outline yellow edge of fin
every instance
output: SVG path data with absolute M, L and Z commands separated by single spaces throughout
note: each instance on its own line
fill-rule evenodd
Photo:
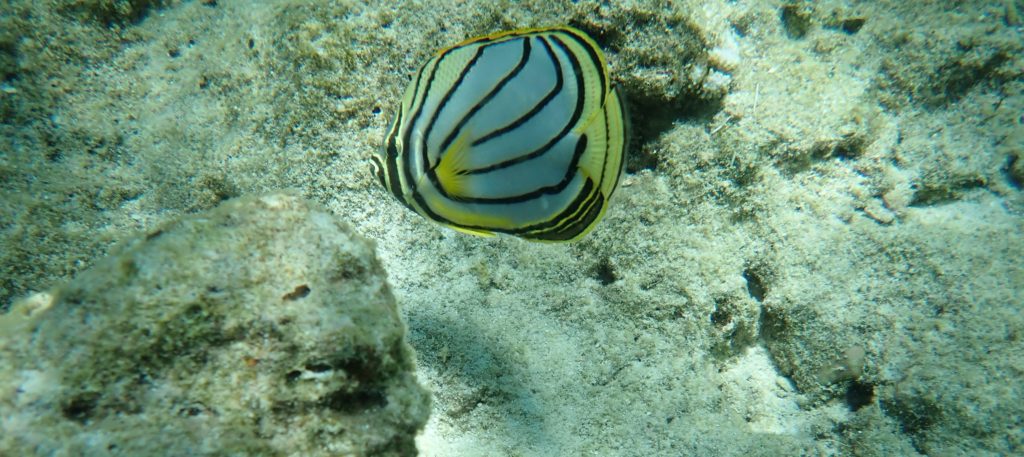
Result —
M 479 230 L 470 229 L 444 224 L 447 227 L 459 232 L 471 235 L 479 236 L 484 237 L 493 237 L 497 235 L 494 232 Z
M 606 165 L 606 178 L 602 184 L 602 189 L 609 200 L 625 170 L 624 164 L 626 160 L 629 137 L 627 114 L 624 109 L 624 105 L 617 86 L 614 86 L 610 92 L 604 110 L 608 125 L 609 138 L 605 139 L 609 142 L 609 147 L 618 151 Z

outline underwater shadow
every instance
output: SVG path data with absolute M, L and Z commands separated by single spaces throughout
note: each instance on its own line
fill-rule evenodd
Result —
M 498 433 L 509 437 L 508 443 L 529 443 L 539 449 L 558 449 L 545 432 L 544 418 L 549 416 L 531 388 L 522 381 L 526 378 L 525 368 L 515 362 L 510 355 L 515 352 L 498 338 L 490 338 L 481 328 L 463 320 L 408 310 L 409 343 L 416 351 L 418 365 L 432 368 L 437 374 L 437 382 L 442 385 L 447 381 L 459 382 L 470 390 L 467 396 L 457 391 L 447 395 L 462 396 L 453 401 L 449 397 L 447 410 L 438 410 L 436 401 L 432 414 L 441 415 L 441 419 L 467 430 L 485 430 L 489 433 Z M 484 405 L 492 407 L 496 412 L 504 413 L 501 420 L 505 430 L 488 429 L 488 421 L 474 422 L 471 418 L 473 411 Z M 434 392 L 435 398 L 441 396 L 442 392 Z

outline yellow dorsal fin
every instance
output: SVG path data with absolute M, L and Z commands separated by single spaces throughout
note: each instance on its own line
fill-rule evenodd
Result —
M 451 197 L 456 198 L 467 196 L 468 177 L 465 173 L 468 168 L 468 162 L 471 149 L 469 141 L 469 133 L 464 130 L 443 154 L 435 172 L 443 191 Z

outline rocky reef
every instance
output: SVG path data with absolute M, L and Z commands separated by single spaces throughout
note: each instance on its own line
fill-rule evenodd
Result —
M 210 211 L 178 219 L 120 244 L 110 255 L 65 284 L 17 303 L 0 321 L 0 449 L 13 455 L 416 455 L 414 436 L 429 416 L 430 396 L 415 380 L 413 352 L 405 341 L 405 329 L 372 243 L 353 232 L 350 226 L 318 207 L 288 193 L 231 200 Z

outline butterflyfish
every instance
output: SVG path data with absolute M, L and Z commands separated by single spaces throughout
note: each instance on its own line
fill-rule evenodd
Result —
M 379 153 L 372 158 L 374 172 L 381 185 L 408 208 L 430 220 L 462 232 L 485 236 L 503 233 L 534 241 L 561 242 L 581 239 L 600 221 L 623 173 L 626 142 L 626 119 L 621 93 L 610 79 L 605 57 L 595 42 L 583 32 L 568 26 L 508 31 L 472 38 L 438 52 L 420 68 L 406 90 Z

